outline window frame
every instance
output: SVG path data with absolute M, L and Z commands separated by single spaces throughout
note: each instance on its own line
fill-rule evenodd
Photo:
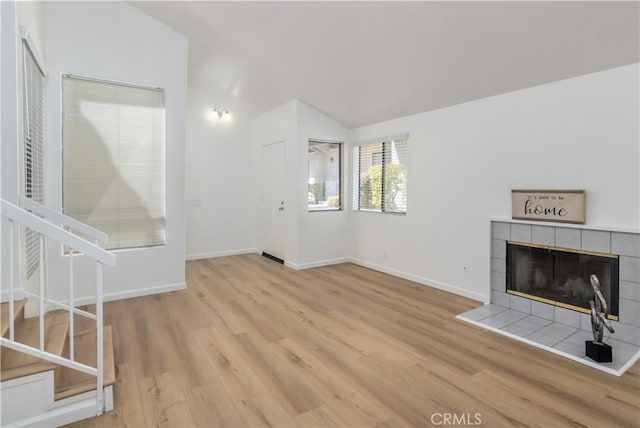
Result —
M 163 190 L 163 201 L 162 208 L 164 223 L 164 238 L 161 242 L 128 246 L 123 246 L 109 247 L 108 241 L 102 246 L 112 252 L 131 251 L 136 251 L 163 247 L 167 245 L 169 233 L 167 225 L 167 144 L 166 101 L 166 89 L 159 87 L 102 78 L 68 73 L 61 73 L 60 86 L 61 100 L 60 98 L 61 114 L 60 138 L 62 149 L 60 154 L 61 158 L 61 179 L 62 183 L 61 202 L 62 211 L 64 214 L 64 158 L 65 152 L 64 148 L 65 144 L 64 103 L 64 79 L 68 79 L 100 84 L 119 86 L 119 87 L 157 91 L 163 94 L 163 108 L 164 112 L 163 127 L 163 178 L 162 182 Z M 63 249 L 63 256 L 69 254 L 68 249 Z
M 307 212 L 311 213 L 316 212 L 338 212 L 344 210 L 343 187 L 343 158 L 344 142 L 336 140 L 326 140 L 314 138 L 309 138 L 307 141 L 307 186 L 308 184 L 309 175 L 308 156 L 309 152 L 308 151 L 311 143 L 330 144 L 338 144 L 338 187 L 339 207 L 325 207 L 312 209 L 307 205 Z
M 45 157 L 46 153 L 46 88 L 47 74 L 42 57 L 36 47 L 28 29 L 22 25 L 20 29 L 22 44 L 22 108 L 23 112 L 22 121 L 23 132 L 22 137 L 22 180 L 20 188 L 26 198 L 32 199 L 41 204 L 45 205 L 46 191 Z M 25 263 L 25 275 L 28 280 L 40 267 L 40 261 L 41 243 L 37 233 L 31 229 L 25 228 L 22 241 Z M 37 89 L 42 89 L 41 97 L 35 103 L 31 96 L 34 90 L 29 84 L 29 76 L 31 72 L 36 72 L 41 84 Z M 39 109 L 41 121 L 34 127 L 31 121 L 33 108 Z M 33 131 L 41 132 L 41 139 L 33 138 Z M 27 69 L 27 63 L 33 63 L 32 68 Z
M 404 211 L 390 211 L 386 210 L 384 201 L 385 191 L 385 171 L 387 163 L 385 162 L 387 149 L 386 145 L 395 142 L 397 143 L 404 142 L 406 153 L 408 153 L 408 144 L 409 134 L 407 133 L 355 143 L 353 145 L 353 195 L 352 209 L 356 212 L 377 213 L 381 214 L 406 216 L 408 212 L 408 202 L 406 205 Z M 380 162 L 382 172 L 381 181 L 381 205 L 380 209 L 362 208 L 360 199 L 361 187 L 361 170 L 360 172 L 361 163 L 362 147 L 381 144 L 381 152 L 373 152 L 372 156 L 380 154 Z M 372 165 L 376 165 L 376 159 L 372 158 Z M 399 164 L 407 168 L 407 162 Z M 407 187 L 407 199 L 408 201 L 408 185 Z

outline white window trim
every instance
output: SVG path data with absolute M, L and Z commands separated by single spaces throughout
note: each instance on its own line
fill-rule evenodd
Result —
M 379 210 L 358 208 L 355 207 L 355 201 L 358 197 L 359 187 L 359 182 L 354 177 L 355 173 L 353 170 L 350 175 L 351 177 L 351 188 L 352 198 L 351 203 L 352 207 L 351 210 L 355 213 L 362 213 L 379 214 L 406 217 L 408 213 L 408 209 L 403 212 L 399 212 Z M 391 141 L 408 141 L 410 136 L 410 132 L 404 132 L 402 133 L 395 133 L 380 137 L 370 138 L 353 142 L 351 144 L 351 148 L 350 153 L 353 158 L 353 148 L 357 147 L 383 143 Z M 351 161 L 352 169 L 355 161 L 352 157 Z
M 166 123 L 165 121 L 164 132 L 164 178 L 162 183 L 164 187 L 163 192 L 164 196 L 163 213 L 165 224 L 164 232 L 165 234 L 163 242 L 149 244 L 121 247 L 113 247 L 108 250 L 112 252 L 136 251 L 145 250 L 156 247 L 163 247 L 167 245 L 169 235 L 166 222 L 167 216 L 167 173 L 166 154 L 167 144 Z M 139 89 L 161 92 L 165 98 L 165 120 L 166 118 L 166 90 L 158 86 L 153 86 L 96 77 L 90 77 L 65 73 L 61 73 L 61 92 L 62 90 L 62 83 L 65 78 L 82 81 Z M 64 147 L 64 121 L 62 121 L 60 131 L 60 139 Z M 64 212 L 64 199 L 61 196 L 60 204 Z M 64 187 L 64 173 L 62 179 Z M 60 103 L 64 104 L 62 98 Z
M 363 146 L 367 145 L 376 144 L 393 140 L 396 141 L 408 141 L 410 134 L 405 132 L 405 133 L 390 134 L 390 135 L 363 140 L 356 142 L 352 143 L 352 147 L 357 146 Z
M 20 30 L 21 38 L 25 41 L 35 60 L 38 66 L 46 79 L 48 75 L 46 69 L 44 65 L 44 61 L 31 36 L 31 33 L 29 29 L 23 26 L 20 26 Z
M 339 168 L 338 172 L 339 180 L 339 195 L 340 203 L 339 207 L 331 207 L 316 209 L 311 209 L 307 208 L 307 213 L 324 212 L 340 212 L 344 210 L 344 200 L 345 198 L 344 193 L 345 193 L 343 185 L 344 175 L 343 164 L 344 166 L 345 148 L 346 146 L 344 141 L 338 140 L 328 140 L 313 138 L 309 138 L 307 141 L 307 145 L 311 142 L 322 143 L 339 144 Z M 308 176 L 308 170 L 307 173 Z

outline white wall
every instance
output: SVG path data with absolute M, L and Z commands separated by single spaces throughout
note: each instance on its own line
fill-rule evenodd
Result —
M 16 10 L 18 21 L 18 27 L 23 26 L 28 29 L 36 50 L 42 55 L 44 54 L 46 42 L 44 35 L 45 28 L 44 23 L 44 1 L 16 1 Z
M 105 270 L 105 293 L 108 300 L 185 287 L 185 132 L 187 45 L 185 37 L 125 3 L 117 2 L 47 2 L 44 9 L 46 46 L 45 53 L 48 71 L 47 100 L 47 203 L 55 209 L 61 209 L 61 183 L 60 74 L 65 73 L 165 88 L 166 138 L 166 215 L 167 243 L 162 247 L 117 251 L 117 267 Z M 66 261 L 57 245 L 49 245 L 50 295 L 57 297 L 66 297 Z M 86 297 L 92 295 L 93 274 L 92 267 L 85 259 L 77 265 L 77 297 Z
M 351 219 L 355 259 L 364 264 L 480 300 L 489 301 L 490 242 L 489 216 L 511 218 L 510 190 L 518 188 L 569 189 L 585 189 L 587 193 L 587 221 L 589 225 L 639 228 L 640 217 L 639 66 L 635 64 L 582 76 L 352 130 L 349 135 L 351 143 L 400 132 L 409 132 L 408 161 L 408 215 L 401 216 L 354 212 Z
M 255 227 L 255 198 L 256 170 L 254 166 L 256 153 L 251 140 L 252 118 L 229 105 L 233 117 L 230 122 L 220 122 L 212 111 L 213 107 L 228 104 L 221 104 L 222 96 L 216 97 L 206 94 L 197 87 L 189 86 L 187 109 L 186 173 L 187 217 L 186 229 L 187 239 L 187 259 L 203 258 L 251 252 L 256 250 Z
M 348 202 L 344 177 L 346 172 L 350 170 L 344 155 L 348 148 L 345 144 L 343 148 L 343 179 L 341 184 L 343 191 L 343 210 L 337 211 L 324 211 L 308 212 L 308 139 L 314 139 L 346 142 L 347 130 L 344 126 L 302 102 L 298 102 L 297 117 L 297 151 L 298 159 L 296 165 L 297 174 L 296 181 L 299 185 L 296 196 L 298 215 L 297 237 L 298 241 L 298 257 L 294 267 L 303 268 L 343 261 L 350 256 L 350 243 L 348 227 L 348 210 L 350 206 Z

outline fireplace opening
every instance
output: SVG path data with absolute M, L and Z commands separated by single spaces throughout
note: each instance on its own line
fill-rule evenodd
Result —
M 619 259 L 617 255 L 508 241 L 507 246 L 507 264 L 506 283 L 507 293 L 585 313 L 590 313 L 589 301 L 593 299 L 593 292 L 589 278 L 592 273 L 598 277 L 602 291 L 610 310 L 609 319 L 618 320 Z

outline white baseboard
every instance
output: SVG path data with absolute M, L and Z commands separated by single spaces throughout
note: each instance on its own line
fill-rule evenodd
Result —
M 322 260 L 313 262 L 299 263 L 293 263 L 285 260 L 285 266 L 295 270 L 301 270 L 349 262 L 381 272 L 465 297 L 488 304 L 488 297 L 482 294 L 464 289 L 459 287 L 409 273 L 371 263 L 357 259 L 345 257 L 341 258 Z M 186 289 L 186 283 L 181 283 L 169 284 L 146 288 L 130 290 L 122 292 L 106 293 L 103 298 L 105 302 L 125 299 Z M 206 258 L 219 257 L 242 254 L 251 254 L 260 252 L 256 249 L 244 249 L 246 250 L 229 251 L 214 253 L 187 256 L 187 260 L 194 260 Z M 76 299 L 76 305 L 82 305 L 95 303 L 94 297 Z
M 229 256 L 247 254 L 252 254 L 259 253 L 259 250 L 255 248 L 247 248 L 249 249 L 244 249 L 221 251 L 217 252 L 201 253 L 188 255 L 185 257 L 186 261 L 198 260 L 203 259 L 222 257 Z
M 343 257 L 345 258 L 340 258 L 324 260 L 313 262 L 309 262 L 296 264 L 291 262 L 285 261 L 285 266 L 289 267 L 295 270 L 301 270 L 319 267 L 333 265 L 337 264 L 351 262 L 349 261 L 353 260 L 347 257 Z
M 452 285 L 426 278 L 420 276 L 381 266 L 358 259 L 349 259 L 353 263 L 368 268 L 395 276 L 438 289 L 485 303 L 487 303 L 488 298 L 483 294 L 471 291 Z
M 455 286 L 401 271 L 367 262 L 362 260 L 346 257 L 340 258 L 303 263 L 296 263 L 285 261 L 285 266 L 296 270 L 300 270 L 349 262 L 384 273 L 438 289 L 488 304 L 489 297 L 479 293 L 471 291 Z
M 186 282 L 181 282 L 179 283 L 167 284 L 158 286 L 129 290 L 121 292 L 107 293 L 104 294 L 104 302 L 120 300 L 168 292 L 177 291 L 186 289 Z M 79 298 L 74 300 L 75 306 L 91 304 L 95 303 L 95 297 L 91 296 L 92 297 Z M 68 300 L 61 302 L 68 304 Z

